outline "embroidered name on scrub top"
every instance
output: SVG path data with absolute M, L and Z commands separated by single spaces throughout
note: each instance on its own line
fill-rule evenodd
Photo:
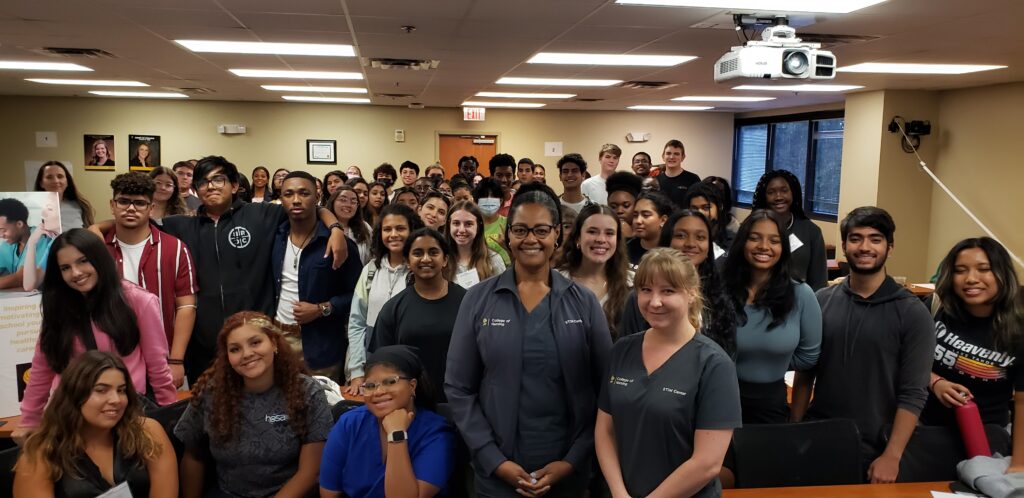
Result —
M 487 326 L 498 327 L 505 327 L 510 325 L 512 320 L 511 319 L 489 318 L 482 318 L 482 326 L 487 327 Z

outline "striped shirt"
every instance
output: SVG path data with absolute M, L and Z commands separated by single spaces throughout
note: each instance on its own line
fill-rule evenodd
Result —
M 172 344 L 174 331 L 174 320 L 176 308 L 175 301 L 178 297 L 198 294 L 198 283 L 195 277 L 195 267 L 190 252 L 182 241 L 158 229 L 151 224 L 151 234 L 141 256 L 138 271 L 139 285 L 157 296 L 160 301 L 164 329 L 169 349 Z M 107 234 L 105 242 L 117 265 L 119 271 L 123 278 L 123 254 L 113 232 Z

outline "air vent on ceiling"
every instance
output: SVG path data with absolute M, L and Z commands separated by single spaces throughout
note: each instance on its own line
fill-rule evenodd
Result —
M 412 94 L 390 93 L 378 93 L 374 96 L 378 97 L 397 99 L 411 98 L 415 96 Z
M 217 91 L 209 88 L 201 87 L 166 87 L 164 88 L 171 91 L 175 91 L 191 95 L 204 95 L 216 93 Z
M 651 90 L 663 89 L 676 86 L 676 84 L 660 81 L 626 81 L 618 85 L 619 87 L 632 89 Z
M 598 102 L 603 101 L 606 99 L 598 98 L 576 98 L 571 100 L 571 101 L 576 102 Z
M 105 58 L 112 59 L 117 57 L 104 50 L 92 48 L 55 47 L 44 47 L 39 50 L 44 54 L 55 55 L 65 57 Z
M 394 69 L 423 70 L 436 69 L 439 64 L 440 60 L 416 59 L 376 58 L 361 58 L 361 62 L 364 67 L 369 67 L 377 69 Z

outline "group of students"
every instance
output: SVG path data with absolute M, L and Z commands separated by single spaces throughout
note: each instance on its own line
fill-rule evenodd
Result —
M 490 177 L 478 178 L 476 158 L 464 157 L 451 180 L 433 165 L 422 178 L 417 164 L 380 165 L 367 180 L 356 167 L 318 179 L 302 171 L 256 171 L 243 199 L 238 168 L 221 156 L 207 156 L 188 170 L 187 188 L 177 167 L 169 173 L 182 201 L 196 195 L 195 214 L 153 216 L 161 174 L 127 173 L 112 181 L 111 220 L 64 232 L 52 242 L 43 279 L 43 324 L 15 438 L 25 444 L 16 477 L 15 496 L 34 496 L 51 485 L 56 496 L 91 496 L 126 481 L 134 496 L 177 496 L 176 465 L 184 497 L 308 496 L 434 496 L 447 487 L 459 444 L 468 447 L 477 496 L 582 496 L 586 489 L 616 497 L 674 495 L 717 496 L 732 481 L 731 433 L 741 425 L 852 418 L 860 430 L 866 481 L 891 483 L 917 423 L 953 425 L 952 407 L 973 399 L 986 422 L 1007 426 L 1024 378 L 1016 360 L 1024 323 L 1024 297 L 1006 249 L 987 237 L 963 240 L 942 260 L 932 310 L 885 273 L 885 261 L 894 244 L 895 221 L 880 207 L 857 208 L 840 222 L 842 246 L 852 273 L 840 283 L 827 287 L 822 232 L 803 214 L 798 178 L 779 169 L 763 175 L 754 193 L 754 211 L 739 224 L 732 219 L 728 181 L 683 170 L 683 143 L 670 140 L 656 169 L 646 154 L 633 157 L 633 173 L 616 171 L 621 149 L 609 144 L 599 152 L 601 172 L 584 181 L 587 162 L 577 153 L 558 160 L 561 197 L 542 182 L 533 163 L 500 153 L 489 160 Z M 143 411 L 171 403 L 187 378 L 194 394 L 172 433 L 186 447 L 179 466 L 160 425 L 144 417 Z M 323 387 L 308 374 L 329 376 L 366 403 L 333 421 Z M 789 404 L 784 376 L 797 371 Z M 1014 435 L 1015 454 L 1024 456 L 1024 439 Z

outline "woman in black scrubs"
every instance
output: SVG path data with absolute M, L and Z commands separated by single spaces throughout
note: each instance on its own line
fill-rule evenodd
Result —
M 605 316 L 595 295 L 552 270 L 551 259 L 560 239 L 561 222 L 558 200 L 548 186 L 536 182 L 525 185 L 512 201 L 504 234 L 514 262 L 508 271 L 469 288 L 458 313 L 448 355 L 445 389 L 456 425 L 472 453 L 477 495 L 481 497 L 508 497 L 535 496 L 576 498 L 583 495 L 589 478 L 597 397 L 605 376 L 611 340 Z
M 641 311 L 651 328 L 644 332 L 624 337 L 615 344 L 601 394 L 595 432 L 597 453 L 601 468 L 613 497 L 678 496 L 716 497 L 722 495 L 718 475 L 734 429 L 741 426 L 740 403 L 735 366 L 727 354 L 713 341 L 697 332 L 703 303 L 698 272 L 680 251 L 658 247 L 648 252 L 642 259 L 634 280 Z

